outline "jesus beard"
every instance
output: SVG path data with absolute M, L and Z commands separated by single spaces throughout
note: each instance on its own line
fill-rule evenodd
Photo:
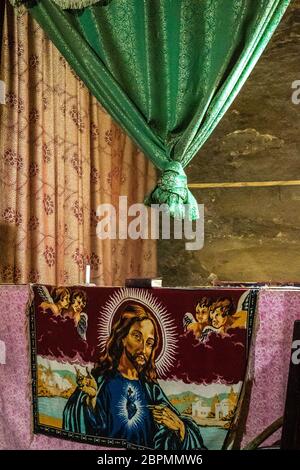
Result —
M 144 354 L 143 353 L 139 353 L 131 354 L 125 347 L 125 352 L 127 357 L 134 366 L 138 373 L 142 372 L 145 367 L 146 366 L 148 361 Z M 137 361 L 139 358 L 143 360 L 143 362 Z

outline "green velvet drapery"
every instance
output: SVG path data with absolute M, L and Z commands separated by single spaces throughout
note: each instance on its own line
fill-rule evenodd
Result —
M 29 10 L 76 72 L 112 116 L 138 144 L 143 151 L 163 173 L 153 192 L 146 199 L 146 203 L 168 203 L 173 217 L 184 217 L 184 204 L 189 203 L 189 217 L 195 219 L 198 215 L 197 203 L 187 188 L 184 168 L 208 138 L 238 93 L 264 49 L 291 0 L 113 0 L 79 9 L 65 10 L 58 6 L 60 0 L 39 0 L 29 3 Z
M 104 5 L 110 2 L 112 0 L 53 0 L 57 5 L 63 9 L 79 9 L 96 4 L 96 3 Z M 31 2 L 32 4 L 32 0 L 9 0 L 12 5 L 16 7 L 18 7 L 23 5 L 29 6 L 27 5 Z

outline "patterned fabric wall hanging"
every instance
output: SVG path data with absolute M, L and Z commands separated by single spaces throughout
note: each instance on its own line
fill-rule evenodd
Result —
M 257 291 L 238 288 L 198 289 L 145 289 L 129 288 L 57 287 L 34 285 L 30 317 L 33 386 L 34 432 L 94 444 L 114 447 L 163 449 L 167 450 L 216 449 L 225 448 L 231 431 L 231 425 L 238 404 L 246 370 L 248 351 L 256 303 Z

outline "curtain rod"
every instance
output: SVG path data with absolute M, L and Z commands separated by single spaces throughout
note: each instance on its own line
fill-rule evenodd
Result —
M 228 188 L 251 187 L 260 187 L 283 186 L 300 186 L 300 180 L 290 180 L 286 181 L 271 181 L 249 182 L 235 182 L 213 183 L 194 183 L 188 184 L 189 188 L 199 189 L 208 188 Z

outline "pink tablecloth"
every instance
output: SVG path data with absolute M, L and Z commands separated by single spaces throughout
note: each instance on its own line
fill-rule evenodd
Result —
M 95 449 L 95 446 L 83 444 L 41 435 L 33 435 L 31 423 L 31 389 L 29 380 L 29 351 L 25 315 L 26 307 L 29 297 L 29 286 L 0 286 L 0 309 L 1 313 L 0 332 L 0 340 L 6 344 L 6 364 L 0 364 L 0 404 L 1 408 L 0 425 L 0 449 Z M 251 395 L 250 407 L 242 444 L 244 446 L 271 423 L 283 415 L 292 337 L 293 324 L 296 319 L 300 319 L 300 291 L 279 291 L 270 289 L 260 291 L 259 302 L 259 326 L 256 336 L 255 346 L 252 350 L 252 355 L 254 379 Z M 280 438 L 280 431 L 276 436 Z
M 300 290 L 280 290 L 269 288 L 260 290 L 258 307 L 259 321 L 256 337 L 251 353 L 251 361 L 253 365 L 252 373 L 254 380 L 251 392 L 250 406 L 242 443 L 242 448 L 273 422 L 284 414 L 285 400 L 291 350 L 294 320 L 300 320 Z M 280 439 L 282 430 L 278 430 L 265 444 L 270 444 Z
M 1 314 L 0 331 L 0 340 L 6 344 L 6 364 L 0 364 L 0 449 L 51 449 L 70 450 L 91 449 L 95 450 L 95 446 L 39 435 L 32 434 L 31 413 L 31 387 L 29 379 L 29 352 L 25 313 L 29 295 L 29 286 L 0 286 L 0 310 Z

